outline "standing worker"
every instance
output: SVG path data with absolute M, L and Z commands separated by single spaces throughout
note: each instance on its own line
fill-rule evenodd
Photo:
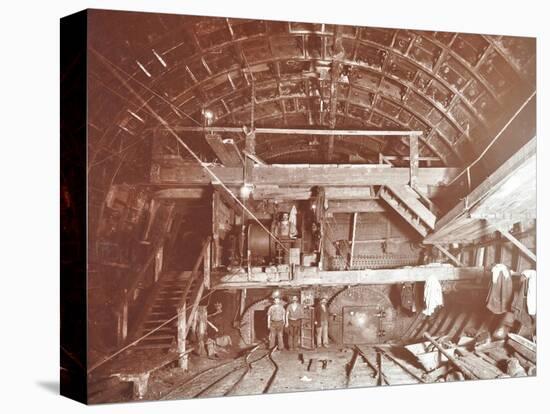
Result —
M 316 338 L 317 348 L 322 346 L 326 348 L 328 347 L 328 324 L 329 314 L 328 307 L 327 303 L 328 301 L 326 297 L 322 297 L 315 309 L 315 318 L 316 334 Z
M 290 350 L 295 350 L 298 348 L 300 339 L 301 321 L 304 316 L 303 307 L 298 301 L 298 296 L 294 295 L 291 298 L 291 303 L 287 306 L 286 315 L 286 323 L 285 325 L 288 329 L 288 344 Z
M 285 323 L 285 310 L 282 304 L 279 296 L 274 296 L 273 301 L 275 302 L 268 308 L 267 315 L 267 326 L 269 330 L 269 349 L 275 347 L 275 340 L 277 340 L 278 350 L 284 350 L 283 335 L 283 331 Z

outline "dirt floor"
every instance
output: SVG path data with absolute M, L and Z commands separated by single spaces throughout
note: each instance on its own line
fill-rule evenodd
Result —
M 217 358 L 200 357 L 190 353 L 188 363 L 189 369 L 185 371 L 178 367 L 175 361 L 153 371 L 149 378 L 147 390 L 140 400 L 181 399 L 319 390 L 410 384 L 429 382 L 463 380 L 463 376 L 456 376 L 457 370 L 447 363 L 428 372 L 411 353 L 400 346 L 381 345 L 377 346 L 357 346 L 349 347 L 334 345 L 313 350 L 301 349 L 296 351 L 267 349 L 263 343 L 253 348 L 242 349 L 234 348 L 226 352 L 220 351 Z M 503 345 L 503 340 L 477 348 L 472 352 L 464 350 L 458 353 L 461 363 L 480 379 L 502 378 L 511 376 L 534 375 L 535 365 Z M 117 402 L 137 400 L 131 383 L 121 381 L 108 375 L 93 385 L 99 392 L 92 393 L 89 403 Z M 520 359 L 525 367 L 531 366 L 531 370 L 507 376 L 505 364 L 513 354 Z M 147 360 L 140 355 L 141 362 Z

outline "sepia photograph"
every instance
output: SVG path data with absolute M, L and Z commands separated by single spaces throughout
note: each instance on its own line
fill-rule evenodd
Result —
M 537 376 L 537 125 L 536 38 L 494 33 L 470 33 L 397 27 L 357 26 L 345 24 L 89 9 L 61 18 L 61 352 L 61 394 L 88 404 L 189 399 L 405 385 L 533 377 Z

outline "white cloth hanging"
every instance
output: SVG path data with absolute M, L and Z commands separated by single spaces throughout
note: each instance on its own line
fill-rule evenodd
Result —
M 526 298 L 527 296 L 527 305 L 528 313 L 532 316 L 536 314 L 536 270 L 530 269 L 522 271 L 522 275 L 527 278 L 527 293 Z
M 500 274 L 502 274 L 504 278 L 508 278 L 510 277 L 510 273 L 507 266 L 503 264 L 495 264 L 492 269 L 492 281 L 494 285 L 498 280 Z
M 424 298 L 425 308 L 423 311 L 424 314 L 428 316 L 432 315 L 436 308 L 443 305 L 443 298 L 441 285 L 439 281 L 436 277 L 432 275 L 426 281 L 424 287 Z
M 296 205 L 293 205 L 290 211 L 289 217 L 289 221 L 290 227 L 289 234 L 291 238 L 295 238 L 297 235 L 297 210 L 295 206 Z

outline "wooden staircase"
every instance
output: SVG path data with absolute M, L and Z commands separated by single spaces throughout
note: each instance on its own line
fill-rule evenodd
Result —
M 427 203 L 425 197 L 422 197 L 407 184 L 402 186 L 382 186 L 379 191 L 379 197 L 381 198 L 400 215 L 420 234 L 424 237 L 435 227 L 436 215 L 429 209 L 434 206 Z
M 186 271 L 178 274 L 174 272 L 163 275 L 151 293 L 148 303 L 146 305 L 147 309 L 135 332 L 135 337 L 139 338 L 147 334 L 171 318 L 175 318 L 170 322 L 143 339 L 136 345 L 136 349 L 150 349 L 154 348 L 167 350 L 174 346 L 177 335 L 177 318 L 173 317 L 177 315 L 178 307 L 182 304 L 183 296 L 187 290 L 184 300 L 186 305 L 186 309 L 191 310 L 202 281 L 202 277 L 191 278 L 192 271 Z
M 168 350 L 184 343 L 205 288 L 205 281 L 204 272 L 200 268 L 209 257 L 210 241 L 210 236 L 205 242 L 192 270 L 180 272 L 167 272 L 163 273 L 153 287 L 140 313 L 136 319 L 134 333 L 131 339 L 133 341 L 139 340 L 135 346 L 136 349 L 151 349 Z M 184 312 L 184 330 L 179 332 L 180 336 L 178 339 L 178 311 Z

